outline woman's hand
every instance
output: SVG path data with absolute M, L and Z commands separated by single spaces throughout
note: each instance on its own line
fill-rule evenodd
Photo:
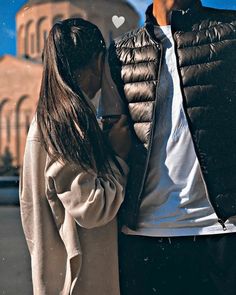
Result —
M 128 119 L 126 115 L 121 115 L 120 119 L 116 122 L 113 125 L 109 132 L 108 138 L 111 145 L 115 153 L 120 157 L 126 160 L 128 157 L 131 147 L 132 142 L 131 139 L 131 135 L 128 122 Z

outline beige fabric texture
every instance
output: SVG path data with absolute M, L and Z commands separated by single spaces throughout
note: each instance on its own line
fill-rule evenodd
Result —
M 65 165 L 51 160 L 40 142 L 35 118 L 32 123 L 28 134 L 25 151 L 24 160 L 20 181 L 20 203 L 22 223 L 24 232 L 31 257 L 32 276 L 34 295 L 65 295 L 69 294 L 78 295 L 120 295 L 119 284 L 116 215 L 124 198 L 125 185 L 128 168 L 123 160 L 118 159 L 126 175 L 122 176 L 114 165 L 114 175 L 107 175 L 101 178 L 93 172 L 85 172 L 81 167 L 74 165 Z

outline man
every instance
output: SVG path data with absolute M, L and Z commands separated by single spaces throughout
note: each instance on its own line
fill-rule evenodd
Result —
M 153 4 L 146 11 L 147 18 L 144 26 L 115 40 L 109 50 L 108 60 L 110 69 L 106 69 L 104 84 L 108 83 L 110 73 L 115 84 L 110 87 L 109 91 L 104 87 L 100 110 L 101 115 L 106 116 L 124 113 L 128 114 L 133 138 L 133 147 L 129 160 L 131 169 L 126 198 L 121 214 L 120 259 L 121 295 L 178 294 L 236 294 L 236 124 L 236 12 L 204 8 L 198 0 L 154 0 Z

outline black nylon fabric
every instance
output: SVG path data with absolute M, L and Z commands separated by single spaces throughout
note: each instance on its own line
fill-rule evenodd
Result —
M 175 42 L 177 61 L 180 77 L 185 110 L 194 144 L 208 192 L 210 200 L 219 218 L 224 220 L 236 214 L 236 82 L 236 12 L 204 8 L 198 5 L 186 11 L 173 11 L 172 16 L 172 29 Z M 162 52 L 160 43 L 153 34 L 153 27 L 156 23 L 151 13 L 153 7 L 149 7 L 147 21 L 144 27 L 129 33 L 114 41 L 109 50 L 109 60 L 113 79 L 116 83 L 121 96 L 126 103 L 131 119 L 131 127 L 134 132 L 135 143 L 131 154 L 130 163 L 131 169 L 126 198 L 123 208 L 123 222 L 131 228 L 136 229 L 139 207 L 143 196 L 142 193 L 146 175 L 152 143 L 152 137 L 156 119 L 154 114 L 158 114 L 158 92 L 159 68 L 162 62 Z

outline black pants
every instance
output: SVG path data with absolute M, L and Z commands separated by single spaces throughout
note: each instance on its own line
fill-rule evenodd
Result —
M 236 295 L 236 234 L 229 234 L 209 236 L 185 237 L 164 238 L 133 236 L 128 236 L 121 233 L 119 237 L 120 282 L 121 286 L 121 295 L 150 295 L 154 294 L 163 295 L 212 295 Z

